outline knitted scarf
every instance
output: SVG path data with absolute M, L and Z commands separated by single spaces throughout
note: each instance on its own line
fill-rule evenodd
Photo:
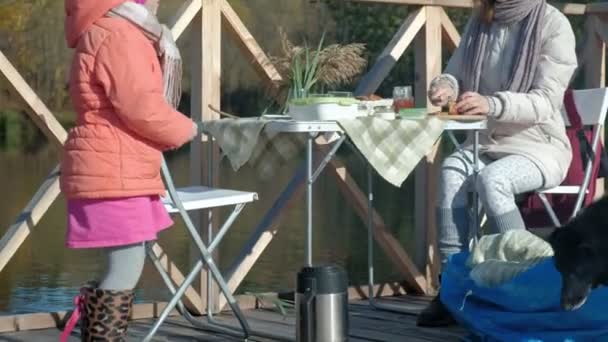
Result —
M 502 25 L 511 25 L 522 22 L 522 26 L 515 53 L 515 60 L 509 73 L 509 81 L 505 90 L 516 92 L 528 92 L 532 85 L 540 57 L 541 41 L 541 33 L 544 22 L 544 18 L 547 6 L 546 0 L 496 0 L 492 23 L 488 23 L 483 20 L 480 13 L 476 14 L 473 20 L 469 31 L 463 42 L 466 46 L 463 80 L 464 91 L 479 91 L 479 85 L 483 64 L 486 57 L 491 25 L 495 24 Z
M 119 17 L 127 20 L 138 27 L 153 43 L 160 61 L 163 72 L 164 90 L 165 99 L 176 109 L 178 105 L 181 97 L 182 65 L 182 59 L 178 48 L 169 29 L 164 25 L 160 24 L 156 16 L 151 13 L 143 6 L 134 2 L 127 1 L 111 9 L 107 15 L 110 17 Z

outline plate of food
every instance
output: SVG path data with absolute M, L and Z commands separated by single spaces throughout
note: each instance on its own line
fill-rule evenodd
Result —
M 456 109 L 456 101 L 449 101 L 447 108 L 447 112 L 443 111 L 430 114 L 436 116 L 441 119 L 448 120 L 463 122 L 474 122 L 483 121 L 487 119 L 487 115 L 467 115 L 459 114 Z
M 403 119 L 411 119 L 409 120 L 423 119 L 427 117 L 428 113 L 428 109 L 426 108 L 404 108 L 399 110 L 399 116 Z

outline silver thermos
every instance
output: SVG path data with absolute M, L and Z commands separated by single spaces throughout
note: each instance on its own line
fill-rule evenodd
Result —
M 333 266 L 305 267 L 297 274 L 297 288 L 295 301 L 296 305 L 296 342 L 339 342 L 348 341 L 348 309 L 347 278 L 346 273 L 341 267 Z

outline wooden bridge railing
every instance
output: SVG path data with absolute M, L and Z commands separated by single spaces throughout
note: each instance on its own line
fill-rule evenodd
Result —
M 223 31 L 236 41 L 245 58 L 253 64 L 257 73 L 268 88 L 276 90 L 281 77 L 252 35 L 226 0 L 187 0 L 178 11 L 170 27 L 177 40 L 190 25 L 194 36 L 191 113 L 194 120 L 217 120 L 217 115 L 209 106 L 220 108 L 221 44 Z M 353 0 L 361 2 L 418 6 L 406 19 L 373 66 L 358 86 L 356 92 L 360 94 L 374 93 L 408 47 L 414 42 L 416 62 L 416 105 L 430 107 L 425 94 L 430 80 L 441 72 L 443 44 L 453 51 L 460 43 L 460 35 L 443 7 L 468 8 L 472 6 L 471 0 Z M 435 241 L 436 233 L 432 203 L 435 191 L 439 149 L 435 148 L 421 163 L 416 172 L 416 206 L 416 263 L 407 253 L 377 212 L 372 212 L 376 240 L 399 272 L 411 292 L 432 293 L 436 287 L 438 262 Z M 608 3 L 587 4 L 561 4 L 560 9 L 567 15 L 587 15 L 586 33 L 587 43 L 581 56 L 587 87 L 603 87 L 605 83 L 605 49 L 608 38 L 604 16 L 608 11 Z M 0 271 L 3 269 L 59 194 L 57 166 L 51 172 L 17 219 L 0 240 Z M 29 108 L 28 114 L 51 142 L 60 150 L 67 136 L 66 131 L 5 56 L 0 51 L 0 71 Z M 270 221 L 257 227 L 241 258 L 234 265 L 233 270 L 227 279 L 230 289 L 235 291 L 279 230 L 282 216 L 281 212 Z M 344 164 L 335 158 L 327 168 L 336 180 L 342 193 L 363 220 L 368 216 L 366 197 L 353 180 Z M 194 141 L 191 147 L 191 180 L 193 184 L 205 183 L 205 161 L 216 160 L 218 153 L 208 156 L 202 138 Z M 201 313 L 205 303 L 204 288 L 206 281 L 203 273 L 199 289 L 192 288 L 186 293 L 187 305 L 194 313 Z M 167 256 L 159 244 L 153 248 L 178 286 L 183 280 L 183 275 Z M 296 184 L 283 209 L 290 209 L 299 198 L 304 186 L 304 182 Z M 221 309 L 226 303 L 222 297 L 218 303 L 211 303 Z

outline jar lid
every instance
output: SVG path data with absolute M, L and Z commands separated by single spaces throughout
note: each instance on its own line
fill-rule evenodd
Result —
M 297 293 L 313 292 L 317 294 L 329 294 L 346 292 L 348 284 L 347 276 L 345 270 L 336 265 L 324 265 L 326 266 L 305 267 L 297 274 Z

